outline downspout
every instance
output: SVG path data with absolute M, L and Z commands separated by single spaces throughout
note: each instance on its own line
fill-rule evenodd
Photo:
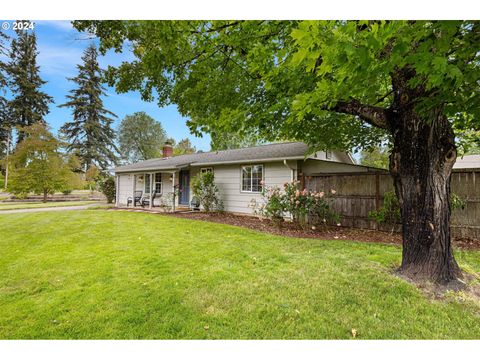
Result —
M 289 165 L 288 164 L 286 159 L 284 159 L 283 162 L 286 167 L 291 170 L 291 181 L 293 182 L 295 180 L 294 177 L 294 170 L 296 170 Z

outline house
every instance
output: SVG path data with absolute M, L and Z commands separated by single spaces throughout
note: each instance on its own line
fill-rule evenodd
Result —
M 480 155 L 465 155 L 462 157 L 457 157 L 456 161 L 453 167 L 454 170 L 467 169 L 480 169 Z
M 252 213 L 256 203 L 261 201 L 262 186 L 283 186 L 283 184 L 310 174 L 370 171 L 369 167 L 356 165 L 348 153 L 339 151 L 320 151 L 309 154 L 308 146 L 301 142 L 290 142 L 270 144 L 247 148 L 173 156 L 173 151 L 170 145 L 166 144 L 163 149 L 163 157 L 114 168 L 117 189 L 116 206 L 123 207 L 127 205 L 127 199 L 133 196 L 135 191 L 142 191 L 143 196 L 149 197 L 153 188 L 156 192 L 155 205 L 159 205 L 166 200 L 174 201 L 175 207 L 188 207 L 192 196 L 190 185 L 190 179 L 200 172 L 213 171 L 215 179 L 225 211 L 240 213 Z M 173 197 L 174 185 L 178 192 L 177 196 Z

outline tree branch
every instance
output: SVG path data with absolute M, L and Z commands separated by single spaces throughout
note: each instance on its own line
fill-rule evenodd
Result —
M 330 110 L 341 113 L 357 116 L 366 122 L 373 126 L 387 130 L 389 128 L 387 120 L 386 109 L 379 107 L 369 105 L 365 105 L 354 99 L 346 102 L 342 101 L 338 102 L 334 107 L 329 109 Z

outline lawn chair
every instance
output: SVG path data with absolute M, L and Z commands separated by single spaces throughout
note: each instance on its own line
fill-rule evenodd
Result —
M 190 209 L 195 211 L 196 210 L 200 210 L 200 201 L 197 196 L 193 196 L 190 202 Z
M 127 208 L 133 201 L 133 207 L 137 206 L 138 205 L 136 204 L 141 205 L 141 201 L 143 193 L 141 190 L 139 191 L 135 191 L 134 194 L 133 199 L 132 197 L 128 197 L 127 200 Z
M 149 206 L 150 204 L 150 194 L 145 194 L 145 195 L 141 200 L 141 205 L 142 207 Z M 153 191 L 151 199 L 152 199 L 152 207 L 154 207 L 154 201 L 156 197 L 157 192 L 155 191 Z

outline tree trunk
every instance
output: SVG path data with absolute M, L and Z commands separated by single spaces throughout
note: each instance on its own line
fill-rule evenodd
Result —
M 414 280 L 432 280 L 439 284 L 462 285 L 458 279 L 462 277 L 461 271 L 453 256 L 451 244 L 450 227 L 450 184 L 452 168 L 456 158 L 454 135 L 451 125 L 440 109 L 432 110 L 428 119 L 422 118 L 416 113 L 413 103 L 406 94 L 401 94 L 400 106 L 392 107 L 388 118 L 393 137 L 394 146 L 390 159 L 390 171 L 393 177 L 395 189 L 401 207 L 403 239 L 403 254 L 400 273 Z
M 44 190 L 43 193 L 43 202 L 45 203 L 47 202 L 48 190 Z

